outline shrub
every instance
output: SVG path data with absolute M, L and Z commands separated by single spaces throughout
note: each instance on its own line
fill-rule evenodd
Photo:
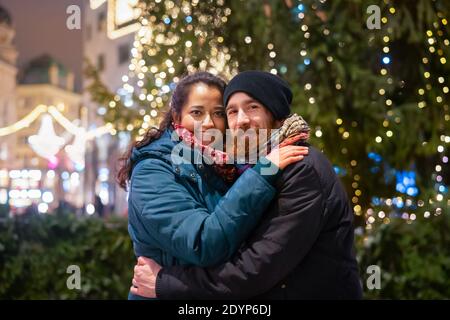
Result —
M 130 239 L 127 232 L 127 223 L 125 219 L 117 219 L 106 221 L 96 218 L 78 218 L 73 215 L 44 215 L 1 220 L 0 225 L 0 299 L 126 299 L 131 282 L 133 268 L 135 260 Z M 68 290 L 66 283 L 69 275 L 66 268 L 71 265 L 76 265 L 80 267 L 81 273 L 81 290 Z
M 130 285 L 135 261 L 131 241 L 128 234 L 126 219 L 117 218 L 106 221 L 98 218 L 78 218 L 73 213 L 12 218 L 0 217 L 0 299 L 126 299 Z M 365 290 L 364 298 L 375 299 L 450 299 L 450 218 L 447 214 L 443 215 L 407 224 L 402 220 L 393 219 L 389 225 L 382 225 L 369 236 L 359 236 L 356 240 L 359 264 L 364 285 L 368 275 L 365 271 L 369 265 L 378 265 L 381 269 L 381 290 Z M 71 265 L 78 265 L 81 270 L 81 290 L 68 290 L 66 283 L 69 275 L 66 268 Z
M 358 249 L 362 278 L 367 280 L 366 268 L 370 265 L 378 265 L 381 269 L 381 290 L 365 290 L 365 298 L 392 299 L 450 299 L 450 216 L 445 213 L 439 216 L 414 222 L 408 225 L 404 220 L 396 219 L 387 225 L 383 225 L 365 242 L 362 238 L 358 238 Z

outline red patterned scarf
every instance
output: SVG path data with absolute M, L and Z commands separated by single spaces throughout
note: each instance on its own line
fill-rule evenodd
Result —
M 195 135 L 180 124 L 172 123 L 173 126 L 176 132 L 182 141 L 188 145 L 201 151 L 203 156 L 210 156 L 213 161 L 213 167 L 216 172 L 228 183 L 232 183 L 236 180 L 238 175 L 238 171 L 236 167 L 232 164 L 227 164 L 229 157 L 225 152 L 212 148 L 211 146 L 205 145 L 195 137 Z
M 226 152 L 214 149 L 213 147 L 203 144 L 195 135 L 180 124 L 172 123 L 173 126 L 176 132 L 182 141 L 191 147 L 196 148 L 202 152 L 202 155 L 209 157 L 213 162 L 213 169 L 228 183 L 233 183 L 244 171 L 252 166 L 250 165 L 244 166 L 242 170 L 238 170 L 234 164 L 228 164 L 229 157 Z M 281 147 L 293 144 L 300 140 L 305 141 L 309 139 L 310 128 L 306 122 L 302 117 L 296 114 L 293 114 L 286 119 L 281 127 L 272 134 L 265 148 L 266 153 L 270 148 Z

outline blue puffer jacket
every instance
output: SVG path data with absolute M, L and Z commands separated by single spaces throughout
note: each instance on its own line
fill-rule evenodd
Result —
M 131 179 L 128 203 L 129 207 L 129 233 L 133 242 L 136 256 L 150 257 L 163 266 L 176 265 L 186 265 L 211 266 L 228 260 L 257 224 L 276 192 L 269 179 L 253 169 L 246 170 L 232 187 L 227 192 L 227 187 L 220 177 L 216 175 L 212 167 L 202 164 L 195 165 L 191 162 L 179 164 L 172 160 L 171 151 L 180 143 L 171 139 L 172 131 L 166 130 L 159 139 L 144 147 L 133 150 L 132 159 L 134 166 Z

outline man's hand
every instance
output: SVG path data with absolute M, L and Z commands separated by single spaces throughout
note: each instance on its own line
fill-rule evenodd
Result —
M 153 260 L 145 257 L 138 257 L 138 263 L 134 269 L 133 285 L 130 289 L 130 293 L 137 295 L 149 298 L 156 298 L 155 285 L 156 287 L 156 278 L 159 272 L 162 267 Z

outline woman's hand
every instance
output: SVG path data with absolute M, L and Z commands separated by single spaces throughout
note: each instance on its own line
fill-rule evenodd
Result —
M 282 146 L 278 148 L 278 147 L 274 149 L 265 157 L 269 160 L 282 170 L 290 164 L 294 163 L 303 159 L 305 155 L 307 155 L 309 151 L 308 147 L 302 146 L 298 146 L 288 145 L 286 146 Z
M 156 298 L 156 293 L 155 289 L 157 276 L 162 267 L 153 260 L 145 257 L 138 257 L 138 263 L 134 269 L 133 285 L 130 289 L 130 293 L 148 298 Z

